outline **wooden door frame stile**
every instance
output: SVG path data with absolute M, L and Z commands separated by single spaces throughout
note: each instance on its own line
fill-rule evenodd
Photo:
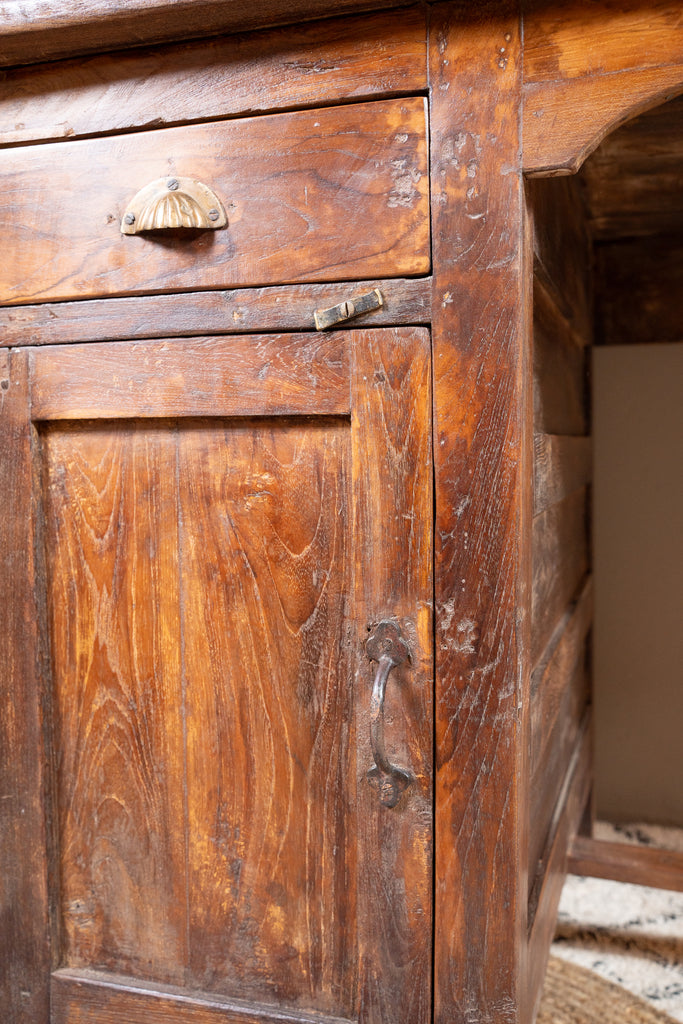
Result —
M 527 995 L 524 990 L 526 941 L 526 798 L 524 765 L 529 623 L 516 615 L 529 593 L 530 486 L 529 481 L 530 420 L 528 332 L 524 331 L 524 292 L 520 142 L 521 45 L 517 4 L 512 0 L 502 4 L 441 4 L 432 9 L 430 25 L 430 74 L 434 280 L 432 302 L 434 347 L 436 516 L 435 543 L 436 753 L 435 1021 L 527 1021 Z
M 0 409 L 0 524 L 0 631 L 4 639 L 4 656 L 0 682 L 0 790 L 3 799 L 0 850 L 3 878 L 2 931 L 12 936 L 12 963 L 3 967 L 3 1011 L 11 1022 L 46 1022 L 49 1017 L 49 982 L 52 963 L 47 847 L 49 820 L 46 795 L 50 771 L 46 769 L 45 723 L 47 716 L 43 659 L 40 652 L 45 618 L 36 604 L 36 590 L 41 571 L 34 545 L 35 512 L 28 513 L 34 473 L 32 443 L 34 428 L 30 421 L 28 354 L 24 350 L 0 352 Z

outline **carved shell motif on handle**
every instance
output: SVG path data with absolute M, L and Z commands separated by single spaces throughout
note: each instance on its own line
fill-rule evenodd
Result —
M 227 226 L 227 216 L 222 203 L 214 191 L 203 183 L 189 177 L 168 177 L 155 180 L 144 187 L 136 194 L 127 207 L 121 223 L 121 233 L 130 235 L 148 231 L 168 230 L 181 228 L 200 229 L 217 229 Z

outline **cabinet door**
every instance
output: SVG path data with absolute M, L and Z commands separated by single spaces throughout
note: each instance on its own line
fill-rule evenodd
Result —
M 51 347 L 27 353 L 37 531 L 37 578 L 44 581 L 48 762 L 47 916 L 51 923 L 50 1020 L 56 1024 L 169 1021 L 195 1024 L 315 1021 L 427 1024 L 431 1011 L 432 653 L 431 628 L 432 522 L 429 335 L 423 328 L 261 336 Z M 382 667 L 388 686 L 381 706 L 373 681 Z M 404 791 L 385 777 L 387 765 L 403 770 Z M 401 663 L 388 650 L 393 642 L 409 657 Z M 379 643 L 365 645 L 381 622 Z

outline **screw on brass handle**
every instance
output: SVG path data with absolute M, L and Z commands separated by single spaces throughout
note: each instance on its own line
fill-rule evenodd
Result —
M 367 774 L 369 781 L 379 789 L 380 802 L 387 807 L 395 807 L 403 792 L 414 780 L 408 771 L 391 764 L 386 754 L 384 742 L 384 703 L 387 681 L 392 668 L 402 664 L 411 657 L 408 645 L 401 635 L 398 625 L 389 619 L 378 623 L 366 642 L 366 652 L 369 659 L 378 663 L 371 698 L 371 723 L 370 730 L 371 746 L 375 763 Z

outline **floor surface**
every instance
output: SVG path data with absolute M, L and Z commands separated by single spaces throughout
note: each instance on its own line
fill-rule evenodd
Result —
M 569 876 L 562 894 L 556 938 L 552 948 L 552 954 L 582 965 L 621 985 L 683 1023 L 683 894 L 623 883 Z M 614 826 L 598 822 L 594 831 L 598 838 L 683 850 L 683 829 L 670 829 L 646 825 Z

